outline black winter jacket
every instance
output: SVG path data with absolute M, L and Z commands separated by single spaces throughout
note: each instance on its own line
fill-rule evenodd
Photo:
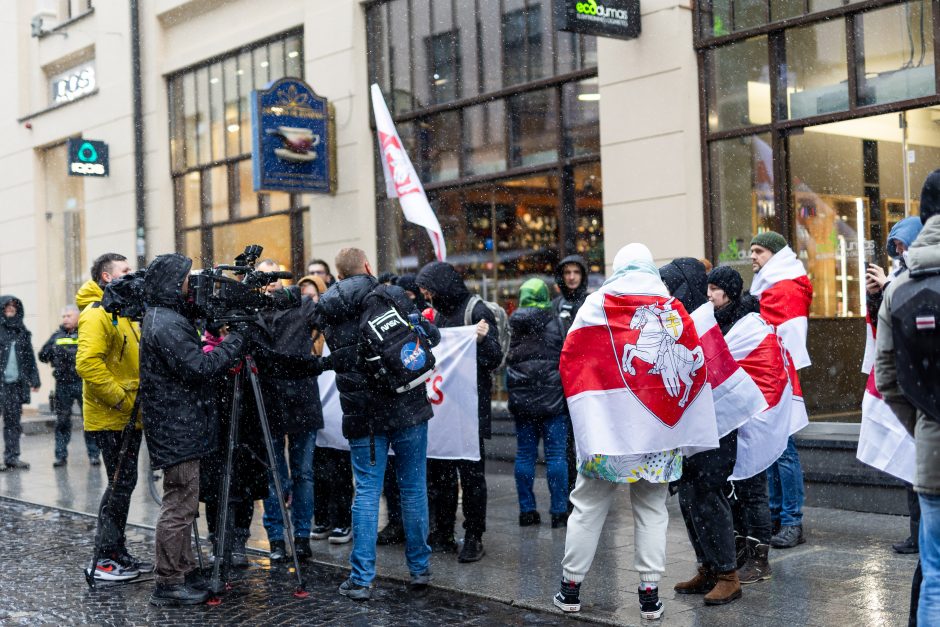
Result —
M 308 297 L 302 297 L 300 307 L 262 313 L 270 349 L 278 354 L 265 353 L 257 355 L 263 390 L 272 428 L 275 433 L 308 433 L 323 428 L 323 416 L 316 374 L 322 371 L 314 364 L 323 363 L 321 359 L 312 355 L 312 333 L 316 327 L 316 304 Z M 313 377 L 299 369 L 285 357 L 292 356 L 311 362 L 314 368 Z M 285 288 L 294 291 L 297 287 Z
M 191 267 L 192 261 L 178 253 L 158 256 L 148 268 L 144 285 L 144 297 L 148 307 L 142 325 L 140 352 L 140 395 L 144 429 L 153 468 L 161 469 L 203 457 L 213 451 L 217 441 L 216 394 L 208 387 L 212 380 L 233 364 L 242 353 L 244 341 L 240 333 L 232 332 L 210 353 L 203 352 L 199 334 L 191 319 L 184 314 L 187 308 L 181 293 L 181 286 Z
M 516 310 L 510 317 L 511 341 L 507 362 L 507 381 L 509 397 L 508 409 L 515 418 L 549 418 L 566 413 L 566 403 L 559 370 L 559 361 L 564 339 L 561 322 L 552 309 L 542 309 L 527 307 Z
M 359 353 L 360 334 L 359 326 L 363 300 L 379 283 L 371 275 L 356 275 L 337 281 L 320 299 L 317 309 L 318 326 L 322 329 L 331 354 L 343 415 L 343 434 L 347 439 L 361 438 L 376 434 L 387 434 L 424 423 L 434 416 L 424 387 L 420 386 L 401 395 L 377 387 L 365 369 Z M 398 309 L 408 315 L 418 311 L 406 293 L 396 286 L 389 286 L 387 292 L 394 300 Z M 440 342 L 440 332 L 420 315 L 421 325 L 427 334 L 432 347 Z
M 555 281 L 561 294 L 552 301 L 553 309 L 561 320 L 563 332 L 566 334 L 587 296 L 588 282 L 588 270 L 585 260 L 579 255 L 568 255 L 555 268 Z M 564 266 L 570 263 L 576 263 L 581 269 L 583 278 L 579 286 L 574 290 L 569 290 L 565 284 L 563 274 Z
M 41 349 L 38 356 L 41 362 L 50 364 L 53 369 L 53 375 L 57 385 L 70 385 L 81 384 L 81 379 L 76 371 L 75 364 L 78 342 L 78 333 L 77 328 L 70 331 L 66 330 L 64 326 L 60 326 L 58 330 L 53 333 Z
M 31 334 L 23 323 L 24 311 L 22 303 L 19 299 L 11 295 L 2 295 L 0 299 L 0 384 L 4 383 L 3 372 L 7 365 L 11 347 L 15 352 L 19 375 L 18 381 L 13 386 L 19 402 L 25 404 L 30 402 L 30 389 L 40 387 L 40 380 L 31 341 Z M 11 302 L 15 305 L 17 312 L 15 316 L 8 318 L 3 314 L 3 309 Z
M 432 262 L 423 267 L 417 278 L 417 284 L 432 293 L 432 305 L 436 311 L 435 324 L 440 328 L 465 326 L 465 315 L 467 306 L 472 296 L 454 267 L 445 262 Z M 470 319 L 471 324 L 475 325 L 481 320 L 486 320 L 489 325 L 489 330 L 485 338 L 477 344 L 477 374 L 478 414 L 480 422 L 480 435 L 484 438 L 491 438 L 491 372 L 500 365 L 503 356 L 495 317 L 483 302 L 478 302 L 473 308 Z

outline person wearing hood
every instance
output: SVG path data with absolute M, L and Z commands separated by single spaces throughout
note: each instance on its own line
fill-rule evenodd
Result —
M 3 314 L 0 318 L 0 365 L 3 369 L 0 385 L 0 409 L 3 415 L 4 455 L 2 469 L 29 469 L 29 464 L 20 459 L 20 446 L 22 405 L 30 402 L 30 391 L 38 391 L 40 381 L 31 342 L 31 334 L 23 323 L 24 311 L 22 302 L 13 295 L 2 295 L 0 299 L 0 308 Z
M 772 525 L 769 506 L 767 470 L 748 478 L 727 484 L 733 521 L 734 543 L 737 570 L 736 577 L 740 585 L 747 585 L 770 579 L 772 572 L 768 559 L 772 532 Z M 743 279 L 739 273 L 729 266 L 719 266 L 708 274 L 708 297 L 715 308 L 715 318 L 723 335 L 727 335 L 738 322 L 750 313 L 760 313 L 759 301 L 743 290 Z M 729 461 L 733 470 L 738 446 L 735 441 L 734 453 Z M 722 449 L 725 443 L 722 439 Z
M 54 394 L 50 396 L 56 416 L 55 439 L 55 458 L 54 467 L 61 467 L 67 464 L 68 448 L 72 434 L 72 407 L 75 402 L 82 404 L 82 382 L 75 369 L 75 360 L 78 342 L 77 328 L 80 310 L 73 303 L 64 307 L 61 313 L 62 324 L 49 338 L 40 351 L 38 356 L 40 361 L 52 365 L 55 384 Z M 90 432 L 85 431 L 84 438 L 89 462 L 93 467 L 100 464 L 100 452 Z
M 163 470 L 163 498 L 155 534 L 156 569 L 154 590 L 150 599 L 151 604 L 159 606 L 192 605 L 206 601 L 210 593 L 201 588 L 191 543 L 192 522 L 198 512 L 200 459 L 214 451 L 217 442 L 214 397 L 205 390 L 206 382 L 221 374 L 235 363 L 244 351 L 245 341 L 240 332 L 232 331 L 211 351 L 204 351 L 195 323 L 196 313 L 188 300 L 191 259 L 175 253 L 157 256 L 148 267 L 142 292 L 147 309 L 143 320 L 140 353 L 141 412 L 152 468 Z
M 76 371 L 83 381 L 82 396 L 84 430 L 91 434 L 100 450 L 111 492 L 111 498 L 100 510 L 96 532 L 102 557 L 97 564 L 94 575 L 96 579 L 115 581 L 127 580 L 153 571 L 153 563 L 140 560 L 129 554 L 125 545 L 125 528 L 131 497 L 137 481 L 141 432 L 139 425 L 127 434 L 129 440 L 122 459 L 122 433 L 131 417 L 139 383 L 139 329 L 137 324 L 125 316 L 115 319 L 100 306 L 106 284 L 132 272 L 126 256 L 114 252 L 103 254 L 96 258 L 91 267 L 91 279 L 81 286 L 75 296 L 75 302 L 81 311 L 78 324 L 78 345 L 76 355 Z M 122 472 L 115 483 L 115 471 L 120 461 Z
M 561 294 L 552 300 L 552 307 L 562 322 L 562 329 L 566 334 L 587 296 L 588 284 L 588 271 L 586 262 L 582 256 L 575 254 L 563 258 L 557 265 L 555 269 L 555 282 Z
M 707 292 L 707 278 L 705 266 L 699 259 L 688 257 L 680 257 L 659 268 L 660 275 L 670 294 L 681 302 L 690 314 L 708 301 Z
M 911 617 L 916 613 L 916 624 L 925 625 L 940 624 L 940 463 L 940 421 L 914 406 L 905 394 L 899 382 L 897 354 L 916 351 L 919 338 L 914 338 L 902 345 L 894 345 L 898 340 L 893 327 L 894 299 L 899 289 L 914 280 L 917 275 L 925 276 L 940 270 L 940 171 L 935 169 L 926 179 L 921 192 L 920 217 L 923 229 L 912 244 L 907 256 L 907 267 L 887 286 L 879 313 L 876 341 L 875 377 L 877 389 L 907 431 L 915 438 L 915 464 L 914 487 L 919 499 L 921 514 L 919 533 L 920 560 L 912 582 Z M 930 321 L 925 309 L 924 322 Z
M 568 471 L 565 456 L 568 438 L 566 403 L 559 370 L 559 361 L 564 339 L 561 322 L 552 310 L 547 284 L 540 279 L 532 278 L 523 283 L 520 290 L 519 306 L 510 317 L 511 342 L 507 360 L 508 407 L 516 423 L 517 451 L 515 463 L 515 479 L 520 509 L 519 526 L 537 525 L 541 522 L 533 489 L 539 439 L 543 442 L 547 480 L 551 499 L 550 512 L 552 528 L 565 527 L 568 515 Z
M 477 384 L 480 439 L 480 457 L 479 461 L 461 460 L 428 460 L 430 506 L 432 513 L 432 532 L 429 542 L 435 551 L 452 552 L 457 548 L 454 535 L 458 497 L 458 477 L 462 492 L 465 538 L 457 560 L 462 563 L 479 561 L 485 553 L 481 538 L 486 529 L 487 490 L 485 474 L 484 439 L 490 438 L 492 372 L 499 366 L 503 358 L 496 318 L 483 301 L 474 299 L 457 270 L 449 263 L 437 261 L 428 264 L 421 269 L 415 281 L 435 311 L 435 325 L 442 328 L 476 325 L 477 339 Z
M 352 513 L 353 529 L 353 547 L 350 557 L 351 575 L 339 588 L 339 594 L 362 602 L 370 598 L 375 572 L 376 545 L 380 501 L 389 448 L 393 448 L 397 457 L 396 472 L 400 489 L 405 537 L 405 554 L 413 588 L 425 588 L 430 581 L 430 548 L 427 543 L 428 535 L 427 444 L 428 421 L 434 416 L 424 385 L 399 393 L 390 391 L 377 384 L 360 353 L 362 310 L 367 298 L 379 286 L 365 252 L 357 248 L 344 248 L 337 255 L 335 264 L 339 279 L 319 301 L 317 316 L 326 337 L 336 371 L 336 383 L 343 414 L 343 435 L 349 440 L 355 485 Z M 383 292 L 393 301 L 395 309 L 417 326 L 431 348 L 440 342 L 440 334 L 436 327 L 423 318 L 401 288 L 388 285 Z

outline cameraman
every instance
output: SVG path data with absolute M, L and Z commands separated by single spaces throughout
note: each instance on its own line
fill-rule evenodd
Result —
M 190 259 L 179 254 L 159 255 L 148 267 L 143 289 L 147 310 L 143 321 L 140 352 L 142 413 L 152 468 L 164 470 L 162 506 L 156 528 L 156 586 L 149 602 L 154 605 L 192 605 L 204 602 L 210 594 L 199 587 L 200 579 L 194 563 L 190 534 L 192 523 L 198 511 L 199 473 L 200 459 L 212 451 L 216 441 L 213 402 L 204 389 L 206 382 L 232 365 L 241 356 L 245 342 L 240 332 L 232 332 L 210 352 L 203 351 L 195 324 L 196 310 L 188 303 Z
M 379 505 L 389 446 L 395 450 L 406 542 L 406 556 L 413 588 L 425 587 L 430 581 L 430 548 L 427 544 L 428 520 L 426 476 L 427 424 L 433 415 L 424 385 L 400 394 L 386 391 L 376 384 L 360 357 L 360 318 L 364 301 L 378 284 L 363 250 L 345 247 L 336 256 L 336 270 L 340 280 L 320 299 L 318 312 L 337 374 L 336 381 L 343 413 L 343 434 L 349 441 L 356 489 L 352 509 L 354 530 L 350 577 L 339 587 L 340 594 L 356 600 L 369 600 L 374 576 Z M 402 289 L 391 285 L 385 293 L 394 300 L 396 310 L 414 319 L 433 347 L 441 340 L 438 330 L 423 318 Z

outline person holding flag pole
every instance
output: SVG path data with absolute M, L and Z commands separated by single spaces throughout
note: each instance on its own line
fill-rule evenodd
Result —
M 580 588 L 592 564 L 606 517 L 619 484 L 629 484 L 635 529 L 634 564 L 641 580 L 638 589 L 641 618 L 658 619 L 664 612 L 657 586 L 665 570 L 668 483 L 681 477 L 683 456 L 718 447 L 718 435 L 703 351 L 694 324 L 681 302 L 669 296 L 646 245 L 635 243 L 623 247 L 615 256 L 612 276 L 583 303 L 567 336 L 559 365 L 575 435 L 579 475 L 570 498 L 573 510 L 568 522 L 561 586 L 553 601 L 564 612 L 580 612 Z

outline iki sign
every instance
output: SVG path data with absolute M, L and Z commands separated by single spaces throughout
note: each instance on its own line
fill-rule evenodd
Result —
M 84 176 L 105 177 L 109 176 L 109 161 L 108 146 L 105 142 L 78 138 L 72 138 L 67 141 L 68 155 L 68 176 Z
M 637 38 L 640 34 L 640 0 L 554 0 L 553 7 L 557 29 L 576 33 L 625 39 Z

